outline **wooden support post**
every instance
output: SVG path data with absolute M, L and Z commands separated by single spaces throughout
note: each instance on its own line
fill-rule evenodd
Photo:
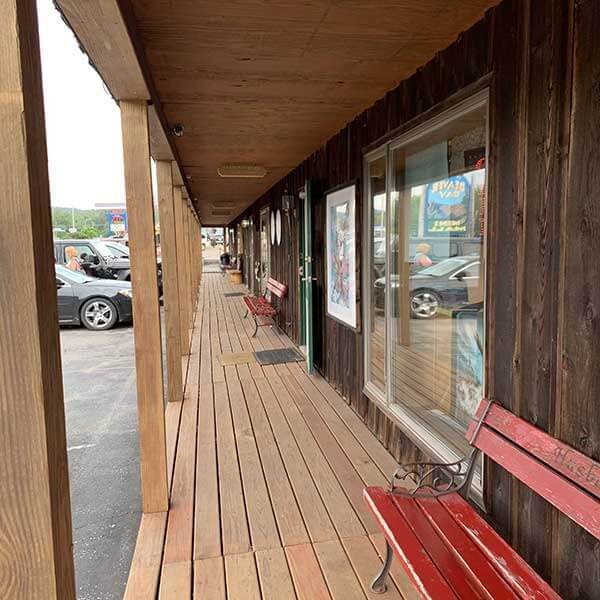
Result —
M 172 174 L 170 161 L 160 160 L 156 162 L 161 239 L 161 249 L 163 280 L 163 294 L 166 334 L 166 345 L 168 376 L 168 401 L 181 401 L 183 391 L 181 364 L 182 349 L 181 342 L 179 293 L 176 236 Z
M 168 507 L 168 497 L 166 451 L 161 339 L 154 223 L 150 161 L 147 105 L 145 101 L 122 101 L 120 103 L 122 123 L 126 197 L 128 216 L 134 322 L 134 332 L 141 467 L 142 503 L 144 512 L 166 511 Z
M 0 185 L 3 194 L 0 203 L 0 304 L 2 311 L 0 322 L 0 597 L 4 600 L 75 600 L 75 591 L 70 502 L 53 247 L 36 5 L 35 0 L 6 0 L 0 3 Z
M 184 202 L 182 196 L 182 188 L 176 185 L 173 190 L 177 253 L 179 294 L 180 312 L 180 335 L 182 351 L 182 355 L 188 355 L 190 346 L 189 329 L 188 329 L 191 317 L 188 311 L 187 292 L 187 267 L 185 257 L 185 248 L 184 211 Z

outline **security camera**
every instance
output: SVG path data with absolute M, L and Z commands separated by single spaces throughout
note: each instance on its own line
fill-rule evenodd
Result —
M 184 133 L 184 128 L 182 124 L 177 124 L 172 127 L 171 132 L 175 137 L 182 137 Z

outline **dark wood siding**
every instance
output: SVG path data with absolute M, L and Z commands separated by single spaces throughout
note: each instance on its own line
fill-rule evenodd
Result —
M 240 218 L 253 214 L 256 221 L 261 206 L 279 207 L 284 190 L 295 195 L 308 176 L 313 181 L 316 294 L 316 327 L 323 327 L 323 345 L 316 350 L 317 367 L 366 421 L 373 432 L 401 461 L 422 458 L 422 453 L 393 421 L 363 395 L 363 343 L 361 329 L 355 332 L 326 317 L 323 304 L 324 260 L 324 194 L 329 188 L 357 180 L 357 281 L 361 281 L 362 191 L 362 154 L 485 85 L 490 86 L 490 123 L 487 320 L 488 393 L 512 411 L 599 461 L 600 457 L 600 422 L 598 404 L 600 396 L 600 212 L 600 44 L 600 4 L 595 0 L 506 0 L 449 47 L 354 120 L 266 194 Z M 486 464 L 486 502 L 490 523 L 566 598 L 600 598 L 600 544 L 495 465 Z M 284 243 L 272 249 L 272 274 L 291 286 L 279 324 L 296 341 L 298 337 L 297 227 L 284 228 Z M 294 265 L 290 270 L 290 248 Z

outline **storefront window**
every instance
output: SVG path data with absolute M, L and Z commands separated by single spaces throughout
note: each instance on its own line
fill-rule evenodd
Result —
M 369 229 L 368 258 L 369 267 L 367 284 L 372 291 L 369 305 L 367 318 L 368 344 L 367 381 L 377 389 L 381 394 L 385 394 L 386 376 L 385 344 L 386 318 L 386 300 L 385 287 L 387 262 L 386 257 L 386 154 L 369 160 L 367 168 L 369 208 L 368 225 Z
M 423 440 L 423 446 L 444 458 L 463 457 L 469 450 L 465 435 L 466 427 L 484 393 L 485 303 L 485 264 L 487 95 L 389 143 L 386 149 L 388 182 L 386 200 L 388 229 L 381 275 L 376 277 L 375 243 L 377 195 L 385 186 L 376 189 L 371 169 L 368 184 L 369 211 L 372 215 L 368 233 L 371 255 L 368 303 L 370 330 L 366 352 L 371 369 L 369 381 L 383 385 L 386 404 L 415 437 Z M 375 364 L 382 363 L 381 346 L 389 374 L 387 379 L 376 380 Z M 380 303 L 384 310 L 378 313 Z

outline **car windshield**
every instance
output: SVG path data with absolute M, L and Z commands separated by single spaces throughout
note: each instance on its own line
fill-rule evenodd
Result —
M 102 244 L 109 249 L 113 257 L 122 258 L 129 258 L 129 251 L 127 247 L 121 244 L 117 243 L 110 243 L 106 242 Z
M 119 255 L 110 247 L 101 241 L 95 241 L 94 244 L 95 248 L 100 255 L 104 258 L 117 258 Z
M 96 280 L 92 277 L 88 277 L 84 272 L 74 271 L 63 266 L 56 264 L 55 267 L 56 275 L 66 280 L 71 283 L 79 283 L 81 284 L 90 282 Z
M 450 258 L 419 271 L 418 275 L 439 276 L 443 276 L 448 274 L 460 267 L 466 264 L 469 260 L 462 258 Z

